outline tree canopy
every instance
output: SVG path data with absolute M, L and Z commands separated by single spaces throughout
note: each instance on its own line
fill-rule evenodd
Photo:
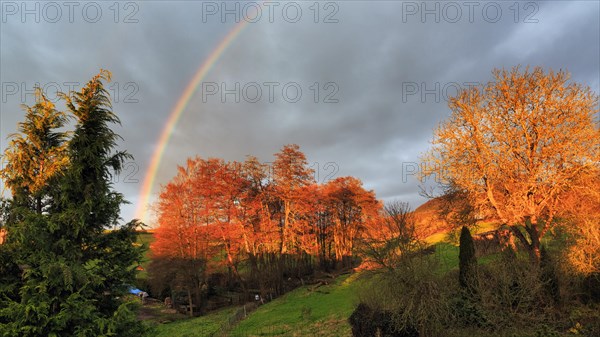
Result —
M 562 202 L 569 192 L 577 188 L 581 183 L 598 175 L 600 162 L 600 135 L 597 119 L 598 96 L 589 88 L 569 81 L 569 75 L 566 71 L 544 72 L 539 66 L 533 69 L 516 67 L 510 70 L 493 70 L 495 81 L 482 88 L 474 87 L 461 91 L 449 101 L 451 116 L 435 130 L 432 148 L 425 156 L 424 174 L 436 176 L 445 184 L 464 194 L 479 215 L 495 221 L 500 225 L 506 225 L 535 258 L 539 259 L 540 239 L 555 225 L 557 217 L 569 206 Z

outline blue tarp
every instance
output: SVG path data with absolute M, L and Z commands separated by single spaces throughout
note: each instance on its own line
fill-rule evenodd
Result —
M 143 292 L 143 291 L 136 288 L 133 288 L 133 287 L 129 289 L 129 293 L 136 295 L 138 295 L 138 294 Z

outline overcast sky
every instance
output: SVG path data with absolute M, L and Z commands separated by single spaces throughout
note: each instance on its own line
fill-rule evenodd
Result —
M 72 86 L 78 89 L 103 67 L 113 72 L 113 82 L 108 86 L 114 100 L 114 108 L 123 125 L 115 130 L 125 138 L 121 146 L 136 157 L 115 185 L 132 204 L 122 208 L 122 218 L 130 220 L 140 199 L 139 192 L 157 142 L 167 118 L 197 69 L 235 26 L 236 20 L 249 21 L 220 57 L 199 86 L 178 123 L 161 162 L 153 193 L 174 176 L 177 166 L 193 155 L 243 161 L 248 154 L 268 163 L 284 144 L 297 143 L 306 155 L 319 181 L 350 175 L 360 178 L 367 189 L 373 189 L 380 199 L 408 201 L 414 208 L 426 200 L 419 195 L 419 183 L 412 173 L 418 166 L 420 154 L 427 150 L 434 126 L 448 116 L 447 97 L 469 84 L 490 82 L 492 69 L 520 65 L 569 70 L 573 79 L 600 93 L 600 10 L 598 1 L 402 2 L 398 1 L 286 2 L 271 1 L 263 4 L 258 15 L 256 2 L 149 1 L 145 2 L 29 2 L 1 0 L 2 14 L 0 25 L 0 80 L 3 86 L 0 109 L 0 147 L 4 149 L 24 114 L 19 104 L 33 104 L 32 88 L 38 82 L 52 99 Z

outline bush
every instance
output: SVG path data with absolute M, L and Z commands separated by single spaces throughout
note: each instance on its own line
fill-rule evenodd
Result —
M 375 336 L 377 329 L 372 319 L 373 317 L 373 310 L 369 308 L 366 304 L 362 303 L 361 302 L 349 318 L 349 322 L 352 327 L 352 332 L 354 337 L 366 337 Z
M 588 303 L 600 303 L 600 273 L 592 273 L 584 277 L 582 284 L 582 291 L 584 295 L 584 301 Z
M 458 327 L 488 327 L 488 322 L 482 309 L 479 303 L 473 300 L 473 296 L 468 296 L 461 292 L 459 292 L 457 296 L 450 298 L 450 307 L 454 317 L 454 325 Z
M 418 331 L 412 326 L 405 327 L 398 329 L 395 325 L 393 319 L 393 315 L 391 312 L 379 310 L 374 310 L 364 303 L 360 303 L 349 319 L 352 329 L 353 337 L 370 337 L 374 336 L 389 337 L 419 337 Z
M 456 279 L 433 274 L 431 271 L 436 269 L 436 260 L 428 256 L 415 256 L 409 259 L 403 259 L 396 269 L 383 272 L 373 275 L 364 282 L 365 286 L 359 294 L 362 303 L 377 311 L 388 312 L 391 316 L 391 320 L 394 330 L 408 332 L 415 330 L 422 335 L 439 335 L 450 323 L 452 317 L 450 303 L 451 294 L 459 289 Z
M 505 253 L 499 260 L 489 264 L 480 266 L 478 294 L 482 310 L 485 312 L 490 324 L 494 327 L 535 326 L 554 321 L 553 303 L 548 301 L 546 284 L 539 281 L 542 277 L 541 268 L 535 265 L 526 257 L 520 258 L 511 253 Z
M 554 262 L 548 252 L 545 246 L 542 246 L 541 251 L 540 267 L 541 269 L 541 282 L 543 283 L 546 294 L 554 304 L 559 303 L 560 301 L 560 296 L 559 283 L 555 268 Z

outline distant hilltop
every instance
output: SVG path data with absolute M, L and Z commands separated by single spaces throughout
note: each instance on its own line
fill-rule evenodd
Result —
M 435 234 L 448 232 L 452 229 L 452 225 L 447 222 L 441 215 L 444 201 L 440 197 L 429 200 L 415 209 L 413 213 L 415 218 L 415 224 L 417 235 L 420 239 L 424 239 Z

